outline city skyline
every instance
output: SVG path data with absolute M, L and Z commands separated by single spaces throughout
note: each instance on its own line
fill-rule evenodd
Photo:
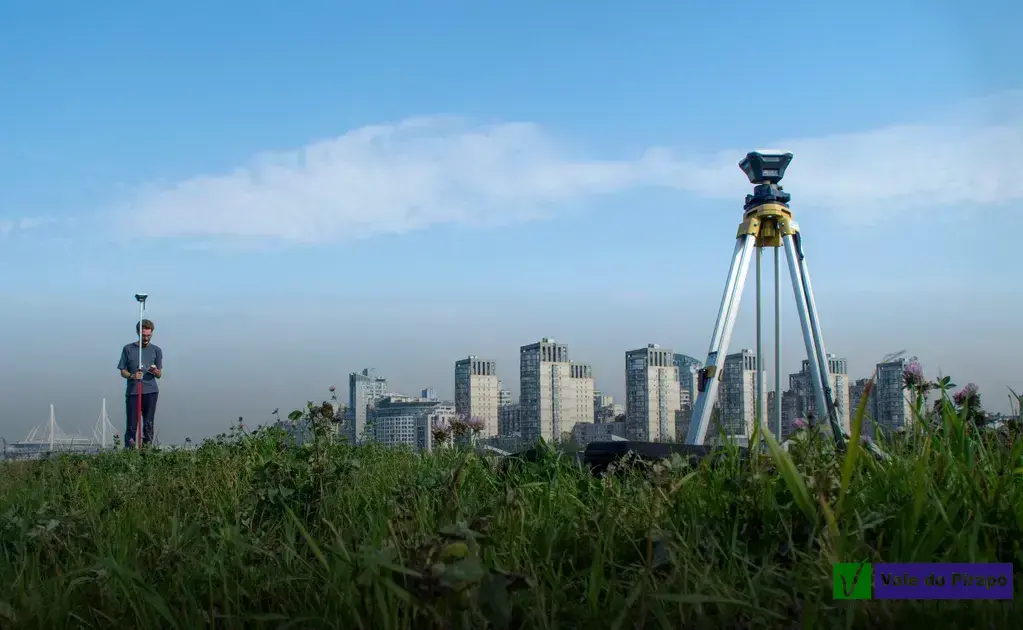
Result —
M 349 374 L 349 399 L 357 407 L 335 408 L 335 414 L 346 421 L 339 431 L 354 442 L 375 441 L 388 446 L 405 445 L 428 451 L 434 447 L 436 432 L 448 433 L 458 419 L 471 426 L 477 438 L 493 446 L 515 449 L 542 439 L 559 442 L 569 438 L 585 447 L 589 442 L 614 439 L 686 442 L 693 412 L 693 380 L 702 362 L 655 344 L 624 352 L 626 384 L 624 405 L 595 387 L 591 366 L 573 359 L 568 345 L 547 337 L 519 348 L 521 395 L 517 401 L 499 380 L 495 362 L 475 354 L 454 362 L 454 403 L 438 397 L 433 387 L 412 395 L 389 386 L 385 377 L 368 368 Z M 728 438 L 747 445 L 756 430 L 756 356 L 751 350 L 741 349 L 725 356 L 712 426 L 707 435 L 708 444 Z M 876 366 L 875 384 L 866 401 L 862 435 L 875 439 L 879 428 L 889 433 L 909 429 L 914 421 L 913 393 L 904 386 L 905 372 L 922 369 L 915 357 L 888 358 Z M 790 374 L 783 398 L 780 419 L 770 404 L 777 392 L 765 392 L 765 420 L 770 431 L 785 440 L 812 416 L 825 423 L 816 409 L 810 384 L 809 361 L 804 360 L 799 372 Z M 867 377 L 850 383 L 846 360 L 828 352 L 829 387 L 839 424 L 847 435 L 852 433 L 852 418 L 866 393 Z M 304 434 L 307 429 L 287 424 L 288 430 Z M 361 424 L 358 417 L 370 418 Z
M 545 337 L 565 341 L 596 376 L 595 387 L 624 401 L 623 352 L 655 343 L 704 361 L 749 183 L 736 164 L 750 150 L 774 146 L 795 153 L 783 183 L 802 233 L 827 349 L 847 360 L 852 382 L 889 354 L 906 348 L 928 368 L 979 386 L 987 409 L 1008 412 L 1008 386 L 1021 390 L 1017 235 L 1022 230 L 1023 82 L 1013 61 L 1023 6 L 981 0 L 966 7 L 914 0 L 895 4 L 867 0 L 854 11 L 807 2 L 788 3 L 771 14 L 784 35 L 764 54 L 744 43 L 762 40 L 764 27 L 742 6 L 642 2 L 600 11 L 580 2 L 500 4 L 312 3 L 299 12 L 262 0 L 239 5 L 183 0 L 166 9 L 112 0 L 53 11 L 41 3 L 17 2 L 0 6 L 0 82 L 11 87 L 0 111 L 0 436 L 19 440 L 54 407 L 64 430 L 88 432 L 104 397 L 114 426 L 123 425 L 123 384 L 115 369 L 118 352 L 135 336 L 136 293 L 142 291 L 166 362 L 156 420 L 160 435 L 171 441 L 220 433 L 240 416 L 253 425 L 346 386 L 347 373 L 372 365 L 406 393 L 429 387 L 452 400 L 451 361 L 473 354 L 493 360 L 506 387 L 518 393 L 518 347 Z M 783 272 L 783 381 L 798 371 L 804 354 L 788 282 Z M 729 352 L 754 348 L 752 287 L 748 286 Z M 750 55 L 768 60 L 772 84 L 750 73 Z
M 439 408 L 444 418 L 455 416 L 489 418 L 488 407 L 493 406 L 496 413 L 507 405 L 502 401 L 507 395 L 510 406 L 521 407 L 521 371 L 517 370 L 511 375 L 501 371 L 496 361 L 481 355 L 470 354 L 453 362 L 454 376 L 450 389 L 430 383 L 416 385 L 396 384 L 388 378 L 386 368 L 368 367 L 347 374 L 347 387 L 330 384 L 322 396 L 312 398 L 313 402 L 335 397 L 348 411 L 343 431 L 349 440 L 354 440 L 365 431 L 369 415 L 366 408 L 373 405 L 375 401 L 394 396 L 435 401 L 443 405 L 450 405 L 450 411 L 445 407 Z M 546 344 L 564 348 L 564 364 L 585 368 L 584 376 L 590 380 L 587 391 L 594 404 L 602 396 L 614 400 L 623 413 L 627 413 L 630 387 L 630 358 L 641 352 L 666 352 L 675 360 L 672 364 L 676 387 L 671 391 L 680 404 L 671 408 L 671 412 L 686 413 L 688 397 L 685 393 L 685 386 L 696 387 L 687 380 L 697 375 L 694 371 L 689 378 L 680 367 L 680 361 L 688 365 L 694 357 L 654 343 L 648 343 L 644 347 L 623 351 L 622 356 L 622 375 L 620 388 L 607 386 L 592 369 L 590 364 L 568 359 L 568 344 L 545 336 L 539 341 L 519 348 L 520 363 L 524 351 L 530 347 Z M 875 387 L 881 390 L 892 387 L 901 382 L 903 366 L 910 361 L 918 361 L 918 357 L 906 351 L 899 352 L 899 358 L 877 363 L 862 375 L 849 372 L 847 360 L 828 349 L 831 382 L 842 425 L 848 430 L 850 425 L 850 416 L 862 393 L 862 386 L 876 367 L 877 379 Z M 783 394 L 798 394 L 799 409 L 783 402 L 783 430 L 787 436 L 794 418 L 802 418 L 807 410 L 813 413 L 813 401 L 808 384 L 799 383 L 810 376 L 805 373 L 807 360 L 798 357 L 794 359 L 783 358 L 783 365 L 799 360 L 800 370 L 783 374 Z M 744 431 L 725 422 L 726 431 L 736 437 L 747 437 L 752 433 L 755 384 L 751 379 L 743 388 L 741 406 L 748 407 L 742 417 L 732 420 L 745 426 Z M 729 349 L 721 384 L 724 389 L 735 364 L 732 360 L 741 358 L 747 365 L 744 370 L 754 370 L 756 354 L 751 348 Z M 467 391 L 464 396 L 459 394 L 459 383 L 466 378 L 482 378 L 486 388 L 484 409 L 480 410 L 476 401 L 470 402 Z M 195 432 L 177 437 L 163 429 L 161 441 L 165 443 L 179 443 L 187 437 L 195 441 L 222 431 L 232 423 L 228 421 L 223 428 L 211 427 L 211 433 Z M 767 417 L 773 432 L 776 421 L 773 404 L 774 381 L 768 368 L 764 389 L 765 401 L 769 405 Z M 481 436 L 494 438 L 499 432 L 500 414 L 495 413 L 493 424 L 486 420 Z M 58 420 L 57 424 L 68 435 L 90 436 L 88 427 L 77 427 L 77 432 Z M 683 423 L 665 435 L 662 423 L 661 435 L 669 439 L 685 440 Z M 267 413 L 265 418 L 246 421 L 249 426 L 273 424 L 275 417 Z M 885 367 L 897 366 L 891 378 L 893 384 L 886 384 Z M 1012 410 L 986 404 L 987 411 L 1002 414 Z M 904 409 L 899 417 L 909 417 L 907 398 L 898 404 Z M 634 432 L 629 439 L 660 439 Z M 937 376 L 924 363 L 923 368 L 929 379 Z M 37 421 L 26 429 L 39 430 L 45 424 Z M 9 442 L 22 439 L 16 433 L 11 437 L 2 434 Z M 632 432 L 631 419 L 620 430 Z M 708 439 L 719 436 L 715 427 L 708 434 Z M 542 430 L 525 437 L 534 438 L 545 434 Z M 470 377 L 467 369 L 476 370 L 474 363 L 481 366 Z M 768 351 L 768 365 L 773 367 L 773 358 Z M 716 407 L 720 407 L 722 398 L 728 399 L 727 395 L 719 397 Z M 595 407 L 592 416 L 594 422 L 599 414 Z M 676 421 L 688 423 L 688 417 Z M 302 408 L 302 404 L 294 404 L 293 408 Z M 891 414 L 893 409 L 879 412 Z M 703 365 L 703 360 L 697 359 L 698 365 Z M 961 388 L 967 381 L 956 384 Z M 562 359 L 550 358 L 557 363 Z M 797 399 L 793 398 L 790 403 L 795 404 Z M 549 426 L 547 432 L 554 436 Z M 559 433 L 573 432 L 567 429 Z M 115 415 L 114 426 L 118 426 Z M 868 431 L 873 434 L 872 425 Z

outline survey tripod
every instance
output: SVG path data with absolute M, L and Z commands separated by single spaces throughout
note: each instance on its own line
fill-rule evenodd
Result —
M 686 440 L 688 444 L 702 445 L 707 434 L 742 294 L 752 258 L 756 253 L 756 417 L 762 432 L 767 431 L 762 338 L 762 307 L 761 274 L 763 248 L 774 249 L 774 278 L 775 344 L 774 352 L 776 439 L 781 442 L 782 403 L 780 345 L 780 248 L 785 251 L 812 381 L 816 416 L 827 418 L 838 449 L 844 449 L 847 434 L 839 420 L 830 381 L 829 366 L 807 266 L 802 249 L 801 234 L 789 205 L 791 197 L 779 184 L 792 158 L 792 154 L 750 152 L 739 164 L 754 188 L 753 194 L 746 196 L 743 219 L 738 229 L 735 246 L 705 365 L 699 372 L 697 386 L 698 392 Z

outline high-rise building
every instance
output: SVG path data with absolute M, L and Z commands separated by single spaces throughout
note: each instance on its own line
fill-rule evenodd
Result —
M 455 363 L 455 402 L 456 412 L 466 417 L 477 418 L 483 422 L 484 428 L 479 434 L 480 439 L 497 436 L 500 402 L 500 382 L 497 376 L 495 362 L 472 355 Z
M 499 408 L 498 432 L 499 436 L 506 437 L 521 436 L 521 406 L 518 404 L 511 404 Z
M 782 392 L 782 435 L 783 439 L 788 439 L 795 431 L 794 423 L 798 419 L 805 421 L 804 414 L 801 406 L 803 398 L 790 388 Z
M 594 423 L 613 422 L 616 416 L 616 409 L 617 407 L 614 403 L 613 397 L 605 394 L 601 391 L 594 391 Z
M 433 388 L 426 388 L 421 391 L 420 397 L 429 400 L 436 400 L 437 398 L 436 390 Z
M 500 381 L 498 382 L 499 394 L 499 407 L 505 407 L 513 404 L 514 402 L 513 396 L 510 390 L 508 390 L 503 387 L 503 383 Z
M 752 350 L 744 349 L 739 352 L 727 355 L 723 366 L 717 402 L 719 429 L 717 435 L 727 435 L 732 437 L 749 439 L 752 435 L 756 414 L 756 355 Z M 708 430 L 708 436 L 717 428 L 712 423 Z
M 673 355 L 673 363 L 678 369 L 680 388 L 680 404 L 682 409 L 691 409 L 695 402 L 698 395 L 697 385 L 698 383 L 698 372 L 703 366 L 703 362 L 691 356 L 677 353 Z
M 867 389 L 870 379 L 864 378 L 856 381 L 850 385 L 850 432 L 852 422 L 863 398 L 867 397 L 863 419 L 861 426 L 861 434 L 871 438 L 875 438 L 874 423 L 873 419 L 875 414 L 876 398 L 873 390 L 867 395 Z
M 367 429 L 368 409 L 387 394 L 387 382 L 386 378 L 375 376 L 372 369 L 368 368 L 359 373 L 350 373 L 349 378 L 349 399 L 348 416 L 346 420 L 346 432 L 350 441 L 358 442 L 367 436 Z
M 544 337 L 540 342 L 520 347 L 520 383 L 521 431 L 523 438 L 531 441 L 540 438 L 550 441 L 561 441 L 565 434 L 571 434 L 574 425 L 581 422 L 592 423 L 594 418 L 593 398 L 594 386 L 592 368 L 587 364 L 572 363 L 569 359 L 568 346 Z
M 651 441 L 674 441 L 676 437 L 676 415 L 681 407 L 678 369 L 673 360 L 672 350 L 661 348 L 655 344 L 649 344 L 646 348 L 626 352 L 626 431 L 628 439 Z
M 832 354 L 828 354 L 829 383 L 837 410 L 840 424 L 847 433 L 850 429 L 850 386 L 846 359 L 837 357 Z M 798 417 L 805 417 L 811 413 L 815 420 L 823 426 L 827 426 L 828 419 L 816 409 L 816 400 L 812 385 L 812 378 L 810 370 L 809 360 L 804 359 L 799 373 L 790 374 L 790 390 L 794 392 L 798 398 Z M 790 426 L 794 418 L 789 416 L 788 421 Z
M 912 423 L 913 413 L 912 403 L 909 392 L 905 388 L 904 372 L 908 363 L 907 359 L 898 359 L 885 363 L 877 364 L 876 386 L 874 391 L 875 401 L 874 427 L 888 433 L 898 431 L 907 428 Z

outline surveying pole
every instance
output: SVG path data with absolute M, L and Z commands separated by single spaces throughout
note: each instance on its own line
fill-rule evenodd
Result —
M 135 446 L 137 450 L 142 450 L 143 428 L 142 408 L 143 385 L 142 380 L 137 380 L 136 420 L 137 419 Z M 138 334 L 139 343 L 138 358 L 138 367 L 137 372 L 143 372 L 144 378 L 142 354 L 143 350 L 142 327 L 145 309 L 145 303 L 149 294 L 139 293 L 134 295 L 139 305 Z
M 762 432 L 767 431 L 766 410 L 763 388 L 765 375 L 762 348 L 762 307 L 761 284 L 762 249 L 766 247 L 774 249 L 775 347 L 775 403 L 777 440 L 781 438 L 780 312 L 779 249 L 784 247 L 808 360 L 817 415 L 827 417 L 838 449 L 844 448 L 846 435 L 840 423 L 830 383 L 828 362 L 798 226 L 788 205 L 791 197 L 779 184 L 793 157 L 791 153 L 751 152 L 738 164 L 755 188 L 753 194 L 746 196 L 743 219 L 738 229 L 735 247 L 705 364 L 698 377 L 698 392 L 686 441 L 693 445 L 703 445 L 717 397 L 723 365 L 729 346 L 752 256 L 756 252 L 756 348 L 756 415 Z

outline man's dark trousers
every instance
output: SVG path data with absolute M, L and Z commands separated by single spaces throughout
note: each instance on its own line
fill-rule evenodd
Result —
M 153 442 L 155 413 L 159 392 L 142 394 L 142 445 L 149 445 Z M 125 448 L 134 448 L 136 442 L 138 422 L 138 395 L 125 396 L 126 404 L 126 423 Z

